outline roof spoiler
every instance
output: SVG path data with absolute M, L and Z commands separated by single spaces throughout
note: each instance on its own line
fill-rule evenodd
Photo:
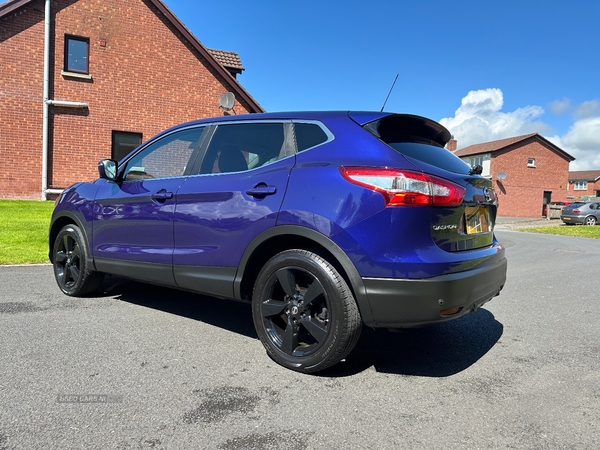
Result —
M 444 147 L 452 137 L 451 133 L 442 125 L 430 119 L 421 116 L 405 114 L 391 114 L 363 125 L 371 133 L 385 142 L 417 142 L 430 143 Z

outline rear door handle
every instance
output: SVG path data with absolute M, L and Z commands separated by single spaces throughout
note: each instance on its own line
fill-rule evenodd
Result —
M 246 193 L 247 195 L 258 198 L 263 198 L 269 195 L 273 195 L 277 193 L 277 186 L 269 186 L 262 184 L 260 184 L 251 189 L 247 190 Z

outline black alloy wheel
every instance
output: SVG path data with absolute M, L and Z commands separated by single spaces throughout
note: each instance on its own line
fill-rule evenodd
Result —
M 267 262 L 261 271 L 256 281 L 253 298 L 253 317 L 258 336 L 269 354 L 276 362 L 288 368 L 307 373 L 322 370 L 335 364 L 349 354 L 356 344 L 360 335 L 362 323 L 355 300 L 346 282 L 333 266 L 316 254 L 306 250 L 288 250 L 277 255 Z
M 54 243 L 53 250 L 53 262 L 55 278 L 60 289 L 66 294 L 72 296 L 83 296 L 98 290 L 105 276 L 101 273 L 91 270 L 89 255 L 82 232 L 76 225 L 66 225 L 59 232 Z

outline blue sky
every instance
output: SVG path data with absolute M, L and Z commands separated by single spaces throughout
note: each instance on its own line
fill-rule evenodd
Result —
M 482 0 L 358 1 L 305 0 L 298 2 L 268 0 L 254 1 L 232 0 L 224 1 L 162 0 L 206 47 L 238 52 L 246 70 L 237 79 L 267 111 L 330 109 L 380 110 L 397 73 L 398 78 L 385 110 L 423 115 L 442 122 L 458 139 L 458 147 L 537 131 L 577 158 L 570 170 L 600 169 L 600 1 L 519 0 L 489 1 Z

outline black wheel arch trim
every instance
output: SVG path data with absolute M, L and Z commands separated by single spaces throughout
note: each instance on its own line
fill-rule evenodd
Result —
M 67 219 L 68 223 L 71 223 L 78 227 L 81 231 L 85 240 L 85 243 L 90 254 L 91 265 L 95 271 L 96 269 L 94 259 L 91 253 L 91 248 L 86 228 L 80 218 L 75 214 L 69 211 L 62 211 L 52 217 L 49 229 L 49 259 L 53 264 L 53 256 L 52 256 L 55 238 L 63 227 L 67 225 L 56 226 L 57 222 L 63 221 L 63 219 Z
M 242 255 L 234 281 L 233 292 L 236 299 L 242 299 L 242 282 L 249 262 L 256 250 L 270 239 L 283 236 L 295 236 L 307 239 L 312 241 L 324 248 L 335 258 L 345 272 L 349 281 L 363 321 L 367 325 L 374 324 L 372 310 L 367 295 L 365 286 L 362 278 L 354 265 L 343 250 L 334 242 L 326 236 L 314 230 L 305 227 L 294 225 L 280 225 L 264 231 L 252 240 Z

